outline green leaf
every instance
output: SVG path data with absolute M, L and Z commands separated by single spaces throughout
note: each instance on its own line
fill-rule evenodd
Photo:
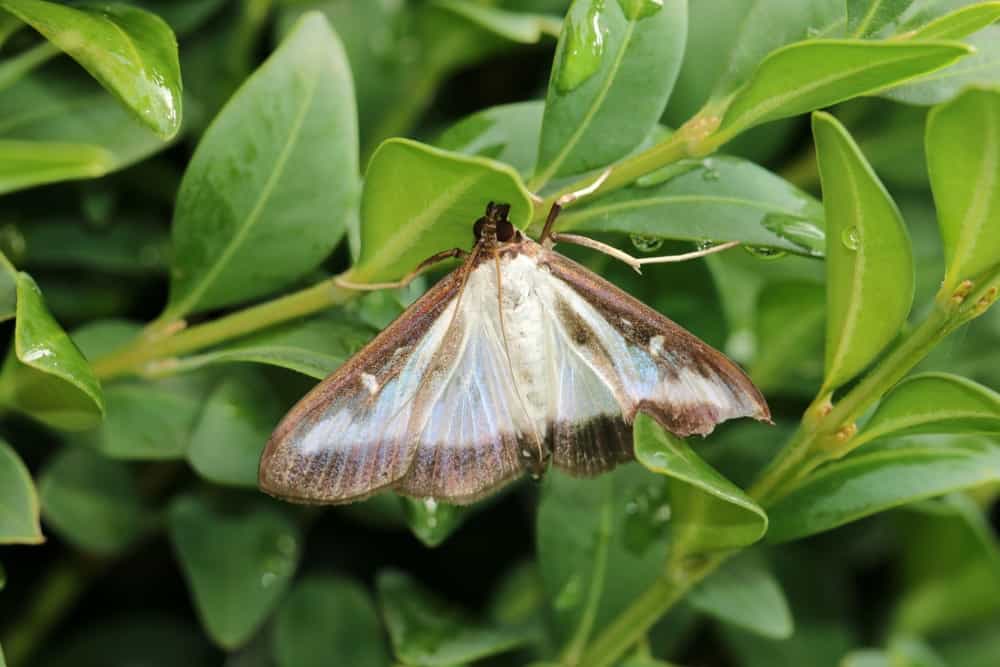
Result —
M 561 24 L 560 18 L 530 14 L 523 12 L 513 12 L 494 7 L 469 3 L 461 0 L 431 0 L 432 6 L 455 14 L 495 34 L 513 42 L 527 44 L 537 43 L 546 35 L 555 37 L 559 35 Z
M 327 667 L 333 659 L 347 667 L 388 667 L 390 661 L 385 645 L 380 620 L 368 593 L 355 582 L 329 576 L 311 576 L 298 581 L 277 612 L 274 629 L 273 650 L 278 667 Z
M 553 470 L 545 480 L 536 520 L 537 551 L 544 590 L 557 638 L 564 644 L 563 657 L 567 663 L 579 656 L 589 639 L 621 613 L 662 574 L 667 553 L 671 512 L 664 480 L 635 465 L 625 465 L 594 480 L 575 479 Z
M 670 434 L 662 428 L 649 415 L 639 414 L 634 425 L 634 443 L 636 459 L 651 471 L 671 478 L 670 491 L 671 520 L 674 555 L 691 555 L 742 547 L 758 541 L 767 530 L 768 518 L 764 511 L 740 489 L 723 477 L 696 454 L 685 441 Z
M 0 667 L 6 667 L 6 663 L 3 652 L 2 647 L 1 645 L 0 648 Z
M 928 118 L 927 141 L 928 168 L 944 244 L 947 270 L 944 285 L 953 289 L 964 279 L 974 280 L 997 266 L 1000 255 L 1000 90 L 977 89 L 965 92 L 953 101 L 932 110 Z
M 227 649 L 238 647 L 250 638 L 280 600 L 289 584 L 299 559 L 301 537 L 295 524 L 273 504 L 261 501 L 244 505 L 240 514 L 219 511 L 197 496 L 181 496 L 171 503 L 167 520 L 170 537 L 186 579 L 203 626 L 214 642 Z
M 1000 19 L 1000 2 L 991 1 L 973 3 L 959 8 L 954 11 L 935 18 L 925 17 L 914 24 L 906 23 L 901 27 L 905 30 L 914 30 L 907 38 L 925 40 L 958 39 L 976 32 Z
M 169 142 L 164 141 L 136 119 L 93 81 L 82 77 L 60 77 L 48 72 L 35 73 L 23 78 L 0 95 L 0 143 L 11 159 L 18 158 L 18 171 L 11 171 L 5 189 L 21 188 L 69 179 L 94 178 L 129 165 L 167 146 Z
M 920 78 L 908 84 L 880 92 L 880 96 L 907 104 L 927 106 L 946 102 L 954 98 L 967 88 L 975 86 L 994 86 L 1000 78 L 1000 26 L 991 26 L 963 40 L 976 51 L 958 63 L 940 71 Z
M 358 188 L 357 131 L 351 80 L 343 49 L 321 14 L 307 13 L 273 55 L 246 81 L 207 130 L 186 170 L 178 197 L 173 229 L 174 253 L 169 303 L 161 319 L 178 319 L 193 311 L 229 305 L 271 293 L 296 281 L 314 269 L 341 240 L 350 210 L 355 206 Z
M 1000 395 L 984 386 L 962 377 L 944 373 L 924 373 L 908 378 L 897 385 L 881 402 L 873 415 L 856 438 L 854 446 L 890 435 L 904 435 L 930 433 L 1000 433 Z
M 443 543 L 462 523 L 470 512 L 470 507 L 438 502 L 432 498 L 419 499 L 400 497 L 404 514 L 411 531 L 425 546 L 433 548 Z
M 804 481 L 769 510 L 771 525 L 768 538 L 778 543 L 825 531 L 860 518 L 911 502 L 1000 480 L 1000 447 L 972 437 L 942 439 L 934 436 L 924 436 L 920 444 L 855 455 L 823 467 Z
M 16 270 L 4 254 L 0 251 L 0 322 L 8 320 L 16 316 L 17 294 L 17 279 L 18 275 Z
M 827 245 L 827 328 L 824 391 L 829 391 L 844 384 L 868 365 L 899 332 L 911 308 L 914 291 L 914 264 L 909 235 L 897 207 L 843 126 L 828 114 L 818 112 L 813 115 L 813 129 L 826 211 L 827 233 L 832 242 Z
M 58 535 L 83 551 L 102 556 L 113 556 L 124 551 L 156 526 L 157 519 L 139 495 L 135 478 L 127 466 L 80 447 L 67 447 L 62 449 L 44 469 L 39 480 L 39 492 L 44 520 Z
M 790 610 L 780 584 L 760 556 L 747 552 L 728 562 L 693 588 L 686 599 L 696 609 L 721 621 L 773 639 L 784 639 L 791 636 L 794 628 Z
M 556 51 L 546 102 L 536 173 L 532 181 L 533 189 L 538 189 L 553 177 L 579 173 L 606 165 L 626 155 L 642 142 L 658 122 L 677 77 L 683 56 L 687 22 L 687 3 L 679 0 L 621 0 L 617 2 L 594 0 L 576 0 L 567 14 Z
M 137 5 L 150 12 L 159 16 L 169 24 L 177 35 L 181 37 L 193 31 L 217 14 L 225 4 L 225 0 L 129 0 L 130 4 Z
M 847 0 L 847 34 L 853 37 L 868 37 L 874 35 L 884 28 L 898 19 L 915 0 Z
M 534 169 L 537 159 L 538 143 L 545 103 L 538 101 L 530 101 L 487 108 L 464 118 L 439 135 L 434 144 L 442 149 L 491 159 L 511 165 L 521 174 L 530 174 Z
M 140 119 L 164 139 L 172 138 L 181 126 L 181 77 L 178 59 L 176 38 L 166 23 L 154 14 L 123 4 L 71 7 L 39 0 L 2 0 L 0 6 L 32 26 L 53 43 L 76 60 Z
M 470 620 L 468 614 L 436 598 L 407 575 L 397 571 L 382 571 L 376 581 L 379 603 L 397 658 L 404 663 L 416 667 L 450 667 L 509 651 L 525 643 L 529 635 L 523 626 L 486 625 Z
M 33 481 L 29 472 L 14 449 L 5 440 L 0 440 L 0 544 L 37 544 L 45 542 L 39 524 L 39 504 Z
M 79 430 L 89 428 L 100 422 L 105 412 L 105 404 L 100 385 L 84 356 L 47 310 L 41 292 L 33 279 L 25 273 L 19 273 L 17 279 L 17 309 L 13 351 L 8 356 L 0 380 L 0 393 L 4 404 L 55 428 L 70 430 Z
M 532 211 L 530 196 L 517 174 L 511 167 L 485 159 L 448 152 L 405 139 L 392 139 L 383 143 L 374 154 L 366 172 L 362 205 L 361 250 L 357 265 L 350 271 L 350 279 L 359 282 L 383 281 L 400 278 L 423 260 L 436 252 L 454 247 L 469 248 L 473 241 L 472 227 L 490 201 L 510 203 L 510 221 L 522 228 L 530 220 Z M 401 179 L 405 179 L 406 197 L 399 197 Z
M 362 323 L 346 318 L 341 314 L 329 313 L 301 321 L 270 328 L 200 354 L 180 358 L 172 370 L 187 371 L 211 365 L 238 362 L 249 362 L 272 365 L 290 369 L 317 379 L 325 378 L 362 347 L 377 331 Z
M 724 141 L 758 124 L 804 113 L 897 84 L 944 67 L 973 51 L 961 43 L 939 42 L 874 42 L 858 40 L 813 40 L 792 44 L 773 52 L 761 63 L 748 82 L 736 92 L 727 105 L 717 133 Z
M 227 374 L 208 394 L 192 431 L 187 449 L 187 459 L 195 470 L 204 478 L 216 483 L 256 488 L 259 457 L 272 431 L 281 418 L 287 406 L 282 402 L 266 378 L 251 368 L 241 368 Z
M 24 242 L 24 251 L 19 263 L 29 270 L 79 270 L 125 276 L 163 275 L 169 252 L 169 238 L 164 226 L 150 220 L 130 219 L 99 228 L 84 223 L 62 219 L 40 219 L 16 227 Z
M 697 242 L 738 240 L 748 244 L 813 256 L 822 256 L 824 247 L 823 212 L 821 205 L 813 198 L 772 173 L 750 162 L 737 158 L 721 156 L 678 163 L 667 171 L 652 174 L 634 186 L 604 196 L 585 206 L 572 207 L 559 217 L 558 228 L 562 231 L 600 232 L 622 232 L 652 239 L 664 238 L 692 240 Z
M 786 392 L 803 390 L 811 396 L 818 387 L 822 372 L 821 364 L 825 318 L 824 286 L 807 282 L 790 282 L 773 283 L 762 290 L 756 307 L 755 350 L 748 372 L 755 384 L 767 394 L 777 391 Z

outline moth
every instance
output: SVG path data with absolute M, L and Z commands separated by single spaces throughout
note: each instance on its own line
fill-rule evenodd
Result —
M 637 260 L 592 239 L 551 232 L 561 201 L 554 206 L 538 243 L 525 236 L 508 220 L 509 205 L 490 203 L 474 227 L 475 244 L 470 252 L 455 248 L 428 259 L 412 274 L 445 257 L 464 258 L 464 262 L 429 290 L 359 352 L 304 397 L 279 424 L 267 444 L 260 463 L 259 482 L 264 492 L 294 502 L 332 504 L 356 502 L 388 488 L 403 495 L 464 504 L 478 500 L 526 472 L 538 478 L 552 465 L 574 476 L 595 476 L 633 458 L 631 425 L 639 411 L 648 413 L 667 430 L 679 436 L 710 433 L 719 422 L 744 416 L 770 422 L 769 408 L 761 394 L 737 365 L 678 325 L 552 248 L 556 240 L 583 244 L 638 264 L 656 259 Z

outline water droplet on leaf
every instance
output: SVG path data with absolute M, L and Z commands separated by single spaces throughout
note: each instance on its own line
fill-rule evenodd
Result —
M 566 16 L 565 42 L 562 54 L 555 77 L 556 88 L 561 93 L 565 94 L 577 88 L 597 72 L 600 67 L 604 48 L 604 27 L 601 22 L 601 14 L 605 0 L 592 0 L 585 13 L 578 11 L 572 11 Z
M 844 229 L 841 235 L 841 240 L 844 246 L 848 249 L 854 251 L 858 250 L 861 244 L 861 237 L 859 229 L 855 226 L 851 226 L 845 229 Z
M 784 257 L 787 253 L 783 250 L 766 246 L 745 245 L 744 248 L 748 253 L 757 258 L 763 260 L 774 260 Z
M 630 239 L 634 247 L 639 251 L 648 253 L 658 250 L 663 244 L 663 239 L 659 238 L 636 234 L 631 234 Z
M 777 213 L 767 215 L 761 223 L 764 228 L 783 238 L 796 244 L 813 256 L 823 256 L 825 248 L 825 231 L 808 219 Z
M 708 182 L 715 182 L 720 180 L 721 176 L 720 172 L 716 169 L 712 160 L 710 159 L 706 159 L 701 162 L 703 168 L 702 179 Z
M 640 488 L 634 498 L 626 504 L 623 532 L 623 540 L 625 549 L 640 557 L 655 542 L 665 536 L 663 527 L 672 514 L 667 499 L 667 486 L 662 480 L 653 483 Z

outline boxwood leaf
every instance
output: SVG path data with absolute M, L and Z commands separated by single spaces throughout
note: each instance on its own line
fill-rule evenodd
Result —
M 617 3 L 594 0 L 576 0 L 567 14 L 557 48 L 549 84 L 540 142 L 538 165 L 532 183 L 533 189 L 538 189 L 553 177 L 584 172 L 611 163 L 633 150 L 657 124 L 678 75 L 684 50 L 687 25 L 687 3 L 679 0 L 652 2 L 644 0 L 621 0 Z
M 634 447 L 637 460 L 650 471 L 670 477 L 671 524 L 673 533 L 673 548 L 677 554 L 690 555 L 743 547 L 760 539 L 767 530 L 768 518 L 764 511 L 740 489 L 723 477 L 696 454 L 685 441 L 668 433 L 646 414 L 639 414 L 634 425 Z
M 34 219 L 28 224 L 18 225 L 16 229 L 24 239 L 24 251 L 20 261 L 27 270 L 37 269 L 63 271 L 77 270 L 121 276 L 139 276 L 162 275 L 165 271 L 169 247 L 169 236 L 163 225 L 148 219 L 126 219 L 100 227 L 82 222 L 60 218 Z
M 536 164 L 541 124 L 545 106 L 542 101 L 529 101 L 487 108 L 462 119 L 440 134 L 433 144 L 442 149 L 488 158 L 511 165 L 521 174 L 531 174 Z
M 777 391 L 791 392 L 803 390 L 811 395 L 818 386 L 822 370 L 821 363 L 825 320 L 824 289 L 822 285 L 801 281 L 773 283 L 761 291 L 756 307 L 754 353 L 748 372 L 755 383 L 766 393 Z
M 377 332 L 369 326 L 339 314 L 331 313 L 267 329 L 203 353 L 181 358 L 170 371 L 187 371 L 211 365 L 238 362 L 249 362 L 272 365 L 290 369 L 317 379 L 325 378 L 362 347 Z
M 172 502 L 168 514 L 169 535 L 189 587 L 201 622 L 209 636 L 222 647 L 232 649 L 246 642 L 278 603 L 289 584 L 299 558 L 301 538 L 297 525 L 272 504 L 262 501 L 245 505 L 239 514 L 220 511 L 201 498 L 181 495 Z
M 48 71 L 31 73 L 0 94 L 0 139 L 12 158 L 19 156 L 18 172 L 11 171 L 5 185 L 6 191 L 69 179 L 94 178 L 129 165 L 169 145 L 119 104 L 93 81 L 84 77 L 62 77 Z
M 984 386 L 962 377 L 945 373 L 923 373 L 907 379 L 896 386 L 882 401 L 855 441 L 855 446 L 890 435 L 904 435 L 926 433 L 1000 433 L 1000 395 Z
M 408 526 L 415 536 L 427 547 L 436 547 L 443 543 L 461 524 L 470 512 L 470 507 L 438 502 L 432 498 L 416 499 L 405 497 L 399 497 Z
M 673 508 L 669 505 L 664 480 L 635 465 L 626 465 L 593 480 L 575 479 L 553 470 L 546 477 L 536 519 L 537 550 L 540 570 L 557 637 L 565 644 L 564 657 L 567 663 L 582 651 L 590 637 L 613 620 L 663 572 Z
M 3 403 L 57 429 L 78 430 L 89 428 L 100 422 L 105 412 L 104 398 L 98 381 L 84 356 L 48 311 L 38 286 L 28 274 L 21 272 L 17 278 L 17 308 L 13 349 L 6 361 L 0 381 L 0 393 Z
M 783 639 L 790 637 L 794 628 L 793 621 L 789 607 L 780 584 L 759 554 L 749 552 L 732 559 L 693 588 L 686 599 L 694 608 L 723 622 L 740 627 L 765 637 Z
M 747 244 L 819 257 L 824 252 L 823 208 L 815 199 L 772 173 L 748 161 L 733 157 L 719 156 L 703 160 L 678 162 L 670 172 L 654 174 L 639 184 L 599 198 L 591 204 L 572 207 L 557 219 L 560 231 L 622 232 L 648 238 L 686 239 L 698 242 L 739 240 Z
M 353 667 L 389 667 L 390 661 L 379 617 L 368 592 L 353 581 L 327 576 L 309 576 L 297 582 L 278 610 L 274 626 L 273 653 L 278 667 L 326 667 L 334 656 L 338 662 Z
M 1000 264 L 1000 90 L 974 89 L 964 93 L 954 100 L 931 111 L 928 120 L 926 140 L 929 173 L 945 249 L 946 267 L 945 286 L 955 287 L 964 279 L 975 279 Z
M 516 226 L 523 227 L 531 217 L 532 207 L 530 196 L 514 168 L 483 158 L 471 157 L 438 149 L 406 139 L 389 139 L 377 149 L 367 169 L 362 200 L 361 249 L 357 264 L 349 273 L 349 279 L 359 282 L 390 280 L 401 277 L 426 258 L 439 251 L 454 247 L 469 248 L 473 243 L 472 224 L 482 216 L 488 201 L 503 202 L 511 205 L 510 219 Z M 406 197 L 398 196 L 401 179 L 405 179 Z
M 525 643 L 530 637 L 530 629 L 523 626 L 489 625 L 470 620 L 468 614 L 438 599 L 404 573 L 392 570 L 380 572 L 376 581 L 379 602 L 396 656 L 401 662 L 414 667 L 450 667 L 509 651 Z
M 0 667 L 6 667 L 6 663 L 3 652 L 2 646 L 0 646 Z
M 904 13 L 914 0 L 847 0 L 847 34 L 854 37 L 867 37 L 875 34 L 891 23 L 895 21 Z
M 17 294 L 17 271 L 4 254 L 0 251 L 0 322 L 8 320 L 16 316 Z
M 913 301 L 915 272 L 909 235 L 897 207 L 843 126 L 830 115 L 818 112 L 813 115 L 813 130 L 822 185 L 829 243 L 827 247 L 827 328 L 824 389 L 831 390 L 843 384 L 867 366 L 896 335 L 905 322 Z
M 355 206 L 358 187 L 357 130 L 350 72 L 342 48 L 321 14 L 308 13 L 269 59 L 243 84 L 212 123 L 199 144 L 183 178 L 177 201 L 173 230 L 174 252 L 169 302 L 162 320 L 181 318 L 193 311 L 228 305 L 257 297 L 288 285 L 314 269 L 341 239 L 350 210 Z
M 166 140 L 176 134 L 181 124 L 181 78 L 176 39 L 168 25 L 156 15 L 126 4 L 108 4 L 70 7 L 40 0 L 1 0 L 0 6 L 27 23 L 76 60 L 143 122 Z
M 44 541 L 39 522 L 39 505 L 34 483 L 29 472 L 15 451 L 7 442 L 0 440 L 0 544 L 38 544 Z
M 768 536 L 773 541 L 786 541 L 821 532 L 893 507 L 963 489 L 1000 481 L 1000 449 L 994 443 L 968 436 L 961 439 L 952 435 L 945 439 L 934 436 L 924 436 L 919 444 L 859 454 L 823 467 L 780 500 L 769 511 L 771 526 Z
M 83 551 L 102 556 L 112 556 L 123 551 L 157 526 L 157 518 L 140 497 L 132 471 L 124 464 L 107 458 L 85 448 L 69 446 L 64 448 L 47 464 L 39 478 L 39 491 L 44 521 L 58 535 Z
M 958 8 L 954 11 L 925 21 L 921 20 L 915 25 L 905 22 L 901 29 L 913 31 L 906 37 L 910 39 L 933 40 L 945 40 L 958 39 L 976 32 L 1000 19 L 1000 2 L 994 1 L 972 3 Z
M 792 44 L 774 51 L 762 62 L 745 85 L 737 91 L 727 105 L 718 131 L 726 140 L 755 125 L 807 112 L 909 80 L 944 67 L 973 51 L 962 43 L 942 42 L 877 42 L 858 40 L 810 40 Z
M 544 35 L 559 36 L 561 22 L 559 18 L 522 12 L 515 12 L 493 7 L 465 2 L 461 0 L 431 0 L 431 6 L 451 12 L 495 34 L 513 42 L 528 44 L 537 43 Z
M 271 432 L 280 419 L 286 408 L 267 379 L 253 368 L 241 368 L 228 372 L 208 394 L 192 431 L 187 449 L 187 460 L 201 476 L 216 483 L 256 488 L 259 457 Z
M 930 75 L 921 77 L 905 85 L 894 87 L 880 93 L 880 96 L 907 104 L 928 106 L 943 103 L 952 99 L 969 87 L 978 86 L 994 86 L 1000 77 L 1000 26 L 990 26 L 967 38 L 963 41 L 976 51 L 952 66 Z

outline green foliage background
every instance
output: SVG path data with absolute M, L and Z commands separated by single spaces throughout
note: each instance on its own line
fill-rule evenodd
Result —
M 10 345 L 0 376 L 0 665 L 411 666 L 497 665 L 654 667 L 658 665 L 987 667 L 1000 664 L 1000 557 L 996 534 L 1000 457 L 1000 317 L 1000 153 L 1000 2 L 957 0 L 464 0 L 146 0 L 108 5 L 0 0 L 0 313 Z M 558 229 L 593 236 L 641 257 L 733 240 L 745 246 L 698 262 L 647 267 L 641 277 L 605 256 L 570 248 L 572 255 L 741 362 L 769 398 L 777 425 L 728 423 L 704 441 L 684 443 L 641 415 L 635 427 L 636 462 L 593 481 L 551 474 L 540 485 L 524 482 L 468 509 L 386 495 L 336 509 L 293 507 L 255 491 L 257 458 L 270 431 L 288 408 L 425 290 L 433 274 L 401 290 L 361 294 L 344 284 L 398 279 L 433 251 L 471 245 L 471 224 L 489 200 L 511 202 L 514 223 L 536 235 L 554 198 L 590 183 L 608 167 L 608 180 L 561 216 Z

